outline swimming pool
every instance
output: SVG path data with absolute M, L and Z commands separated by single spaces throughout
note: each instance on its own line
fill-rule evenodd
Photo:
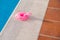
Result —
M 19 1 L 20 0 L 0 0 L 0 33 L 4 27 L 4 26 L 6 23 L 8 19 L 12 13 L 14 9 Z

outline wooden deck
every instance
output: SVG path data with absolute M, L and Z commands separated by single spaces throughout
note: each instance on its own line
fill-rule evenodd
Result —
M 44 20 L 46 19 L 53 20 L 53 21 L 48 22 L 50 21 L 43 21 L 42 27 L 40 32 L 39 35 L 38 40 L 60 40 L 60 0 L 50 0 L 49 3 L 45 16 Z

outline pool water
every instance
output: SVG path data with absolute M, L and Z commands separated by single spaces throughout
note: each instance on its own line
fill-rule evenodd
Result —
M 0 33 L 4 27 L 4 26 L 6 23 L 8 19 L 12 13 L 14 9 L 19 1 L 20 0 L 0 0 Z

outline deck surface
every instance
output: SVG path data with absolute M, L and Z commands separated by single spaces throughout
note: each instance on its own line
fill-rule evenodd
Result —
M 49 0 L 48 8 L 47 9 L 44 20 L 46 19 L 53 20 L 53 22 L 49 21 L 51 22 L 48 22 L 44 21 L 42 25 L 41 31 L 40 31 L 38 40 L 60 40 L 60 4 L 60 0 Z M 59 21 L 59 22 L 55 22 L 58 21 Z

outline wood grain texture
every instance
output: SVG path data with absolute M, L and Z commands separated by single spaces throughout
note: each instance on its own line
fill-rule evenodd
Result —
M 60 8 L 60 0 L 50 0 L 48 7 Z
M 60 38 L 60 0 L 50 0 L 49 3 L 45 16 L 44 20 L 46 19 L 53 20 L 55 22 L 43 21 L 42 27 L 38 38 L 38 40 L 60 40 L 59 38 Z M 41 37 L 40 34 L 49 35 L 45 37 L 44 36 Z M 51 36 L 51 38 L 49 37 L 48 36 Z M 56 21 L 59 21 L 59 22 L 56 22 Z M 56 37 L 56 38 L 53 38 L 53 37 Z M 54 36 L 52 37 L 52 36 Z M 58 38 L 56 39 L 56 38 Z

